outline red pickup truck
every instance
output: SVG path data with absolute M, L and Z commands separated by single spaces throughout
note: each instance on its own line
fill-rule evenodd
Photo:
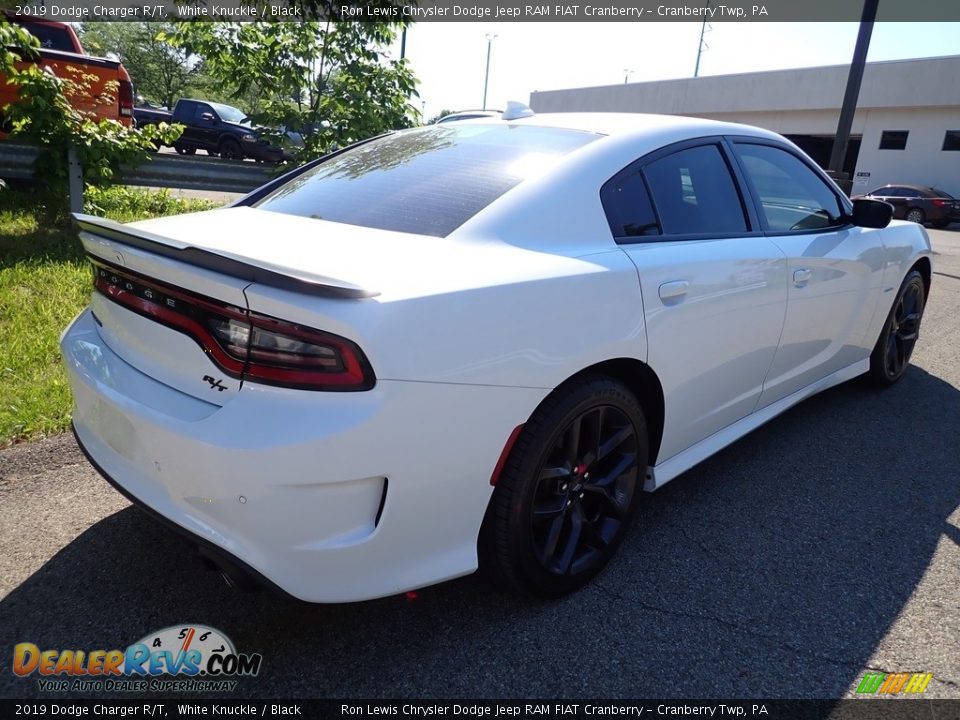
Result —
M 87 55 L 72 27 L 66 23 L 19 17 L 10 12 L 3 12 L 4 18 L 0 18 L 0 22 L 9 21 L 25 29 L 41 42 L 39 61 L 25 61 L 17 66 L 22 67 L 31 62 L 38 62 L 40 66 L 60 77 L 69 77 L 68 68 L 73 67 L 95 77 L 90 88 L 90 98 L 71 98 L 78 109 L 99 118 L 110 118 L 130 127 L 133 123 L 134 92 L 129 74 L 119 61 Z M 18 94 L 17 87 L 6 84 L 6 79 L 0 75 L 0 112 L 6 104 L 16 101 Z M 0 138 L 4 137 L 1 116 L 0 117 Z M 115 86 L 107 87 L 110 82 L 116 82 Z

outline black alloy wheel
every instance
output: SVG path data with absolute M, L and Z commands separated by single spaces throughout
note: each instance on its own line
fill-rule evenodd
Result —
M 231 160 L 244 160 L 244 153 L 239 143 L 235 140 L 228 138 L 221 142 L 219 149 L 220 158 Z
M 598 377 L 564 386 L 544 402 L 525 426 L 500 477 L 484 526 L 482 549 L 486 549 L 485 565 L 494 564 L 497 575 L 513 586 L 539 596 L 558 597 L 582 587 L 606 566 L 624 537 L 639 504 L 646 474 L 648 443 L 642 408 L 627 388 L 612 379 Z
M 877 386 L 890 386 L 901 378 L 906 371 L 913 351 L 917 341 L 926 299 L 925 287 L 922 277 L 918 271 L 912 269 L 907 275 L 898 293 L 870 359 L 869 377 Z

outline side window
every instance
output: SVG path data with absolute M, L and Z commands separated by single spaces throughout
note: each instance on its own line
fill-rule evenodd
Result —
M 661 223 L 663 235 L 688 234 L 729 234 L 747 232 L 747 224 L 741 200 L 730 171 L 718 147 L 711 144 L 681 150 L 647 164 L 643 171 Z
M 616 176 L 606 183 L 601 190 L 601 200 L 612 233 L 615 238 L 625 238 L 660 235 L 660 231 L 644 181 L 638 170 Z
M 197 103 L 194 114 L 194 119 L 198 121 L 202 120 L 202 115 L 206 113 L 210 113 L 216 115 L 211 107 L 208 105 Z
M 843 214 L 838 198 L 826 183 L 800 159 L 785 150 L 765 145 L 738 143 L 736 148 L 745 172 L 758 194 L 769 229 L 774 232 L 811 230 L 838 225 Z

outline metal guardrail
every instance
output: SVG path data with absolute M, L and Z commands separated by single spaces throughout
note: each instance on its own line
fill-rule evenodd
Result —
M 34 163 L 43 151 L 39 148 L 32 146 L 9 143 L 0 143 L 0 178 L 26 180 L 35 178 Z
M 180 157 L 175 155 L 154 155 L 150 160 L 135 167 L 122 169 L 120 182 L 129 185 L 237 192 L 248 192 L 266 183 L 276 175 L 271 166 L 266 166 L 249 162 L 211 158 Z
M 239 161 L 157 154 L 138 166 L 123 168 L 117 180 L 121 184 L 140 186 L 246 193 L 264 184 L 277 175 L 272 166 Z M 47 149 L 38 147 L 8 142 L 0 142 L 0 178 L 27 180 L 35 178 L 35 162 Z

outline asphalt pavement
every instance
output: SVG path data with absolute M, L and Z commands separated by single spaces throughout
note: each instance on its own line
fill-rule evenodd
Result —
M 0 451 L 0 667 L 0 697 L 44 697 L 34 679 L 20 679 L 9 671 L 14 643 L 33 642 L 42 648 L 121 649 L 152 631 L 183 623 L 203 623 L 224 631 L 241 651 L 263 653 L 263 670 L 237 686 L 238 697 L 561 698 L 565 697 L 828 698 L 851 696 L 865 671 L 933 673 L 926 697 L 960 697 L 960 232 L 931 231 L 936 251 L 933 288 L 909 375 L 891 390 L 876 391 L 854 381 L 812 398 L 645 498 L 638 521 L 611 567 L 591 587 L 558 602 L 541 602 L 504 594 L 477 575 L 397 597 L 350 605 L 312 606 L 263 593 L 237 593 L 205 569 L 186 543 L 130 505 L 89 467 L 69 434 Z

